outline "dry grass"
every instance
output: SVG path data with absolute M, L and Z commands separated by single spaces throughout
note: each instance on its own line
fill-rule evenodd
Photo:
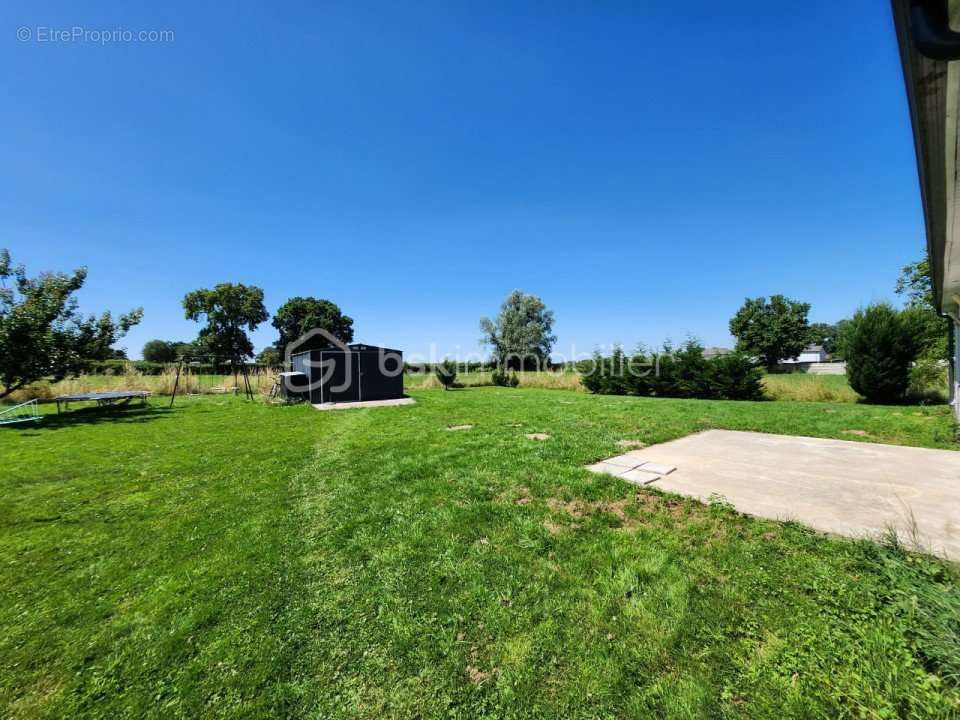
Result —
M 157 395 L 171 395 L 176 381 L 176 370 L 169 369 L 158 375 L 145 375 L 128 366 L 124 372 L 116 374 L 81 375 L 54 383 L 41 380 L 11 394 L 6 400 L 10 402 L 23 402 L 30 399 L 49 400 L 59 396 L 100 391 L 145 390 Z M 181 373 L 177 390 L 178 394 L 209 394 L 228 393 L 242 390 L 243 383 L 242 377 L 238 378 L 239 388 L 233 375 L 199 375 L 186 370 Z M 250 381 L 255 394 L 268 395 L 275 376 L 271 372 L 259 371 L 249 373 Z
M 765 375 L 763 379 L 764 392 L 768 399 L 780 401 L 799 401 L 855 403 L 861 398 L 849 385 L 846 375 L 821 375 L 798 373 Z M 575 372 L 545 372 L 517 372 L 521 388 L 557 389 L 584 392 L 580 374 Z M 457 386 L 464 387 L 489 386 L 493 384 L 490 372 L 470 372 L 458 374 L 456 381 Z M 438 389 L 442 387 L 436 377 L 431 374 L 409 374 L 405 376 L 405 386 L 409 389 Z M 928 393 L 927 404 L 943 402 L 942 391 Z M 914 394 L 920 400 L 919 393 Z
M 846 376 L 792 373 L 790 374 L 766 375 L 763 380 L 765 394 L 772 400 L 787 401 L 850 402 L 856 402 L 860 397 L 848 384 Z
M 580 374 L 571 372 L 551 372 L 547 371 L 535 372 L 517 372 L 521 387 L 583 391 L 583 387 L 580 381 Z M 469 387 L 489 386 L 493 384 L 490 372 L 471 372 L 458 374 L 456 381 L 458 386 Z M 412 388 L 429 389 L 438 389 L 442 387 L 434 374 L 407 374 L 405 378 L 405 385 Z

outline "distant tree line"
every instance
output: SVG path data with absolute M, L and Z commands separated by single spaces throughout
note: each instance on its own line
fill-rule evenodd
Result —
M 618 349 L 608 356 L 596 355 L 593 359 L 576 363 L 585 387 L 592 392 L 680 397 L 747 399 L 761 397 L 759 374 L 750 368 L 766 367 L 767 372 L 779 372 L 785 361 L 797 358 L 808 345 L 820 345 L 831 358 L 847 360 L 847 379 L 854 390 L 869 401 L 881 403 L 902 402 L 932 386 L 942 386 L 950 354 L 950 321 L 938 315 L 928 263 L 926 259 L 904 266 L 895 291 L 906 298 L 905 308 L 898 310 L 888 303 L 874 303 L 835 323 L 809 323 L 810 304 L 779 295 L 746 299 L 728 325 L 736 341 L 735 352 L 710 359 L 703 358 L 703 348 L 693 339 L 675 351 L 668 346 L 658 353 L 637 352 L 629 355 Z M 516 326 L 525 329 L 523 313 L 511 312 L 506 303 L 502 312 L 516 319 L 494 325 L 485 320 L 489 335 L 498 339 L 509 333 L 494 334 L 493 328 Z M 623 372 L 623 367 L 633 368 L 646 366 L 650 372 Z
M 846 359 L 851 387 L 872 402 L 901 402 L 911 388 L 940 377 L 950 353 L 950 323 L 937 313 L 928 262 L 924 259 L 904 267 L 895 290 L 907 300 L 901 311 L 886 303 L 875 303 L 836 323 L 809 323 L 810 304 L 779 295 L 746 299 L 728 326 L 736 341 L 736 351 L 719 362 L 703 357 L 703 348 L 693 339 L 676 351 L 668 347 L 655 354 L 621 352 L 577 364 L 588 390 L 679 397 L 754 397 L 757 385 L 754 364 L 775 373 L 785 359 L 796 358 L 808 344 L 820 344 L 831 357 Z M 8 250 L 0 250 L 0 399 L 40 378 L 58 379 L 81 372 L 106 368 L 126 356 L 113 346 L 144 317 L 141 307 L 119 315 L 81 315 L 75 296 L 87 277 L 86 267 L 70 273 L 44 273 L 31 279 L 22 266 L 14 266 Z M 143 345 L 144 371 L 182 359 L 208 367 L 236 366 L 254 359 L 254 347 L 249 335 L 270 318 L 261 287 L 236 283 L 224 283 L 186 293 L 182 303 L 185 317 L 200 324 L 197 338 L 191 341 L 153 339 Z M 514 385 L 516 371 L 555 369 L 549 357 L 557 337 L 553 334 L 554 314 L 539 297 L 515 290 L 508 295 L 494 318 L 481 317 L 482 343 L 490 349 L 490 361 L 461 364 L 416 364 L 407 369 L 455 377 L 456 371 L 493 371 L 495 384 Z M 282 364 L 285 348 L 312 329 L 323 329 L 339 342 L 350 343 L 354 336 L 353 320 L 329 299 L 297 296 L 280 305 L 271 322 L 278 339 L 256 356 L 257 363 L 274 368 Z M 626 360 L 635 363 L 655 357 L 660 379 L 615 380 L 612 369 Z
M 204 288 L 189 292 L 182 300 L 186 318 L 203 324 L 196 339 L 190 343 L 157 339 L 147 341 L 142 350 L 143 359 L 152 362 L 172 363 L 182 358 L 189 360 L 240 363 L 254 358 L 254 348 L 248 332 L 253 332 L 270 317 L 263 302 L 264 292 L 259 287 L 241 284 L 222 283 L 208 289 Z M 283 362 L 285 347 L 311 330 L 321 328 L 342 343 L 353 341 L 353 319 L 343 313 L 339 306 L 327 299 L 297 296 L 286 301 L 273 316 L 272 325 L 279 332 L 276 342 L 256 355 L 257 364 L 269 367 L 279 367 Z

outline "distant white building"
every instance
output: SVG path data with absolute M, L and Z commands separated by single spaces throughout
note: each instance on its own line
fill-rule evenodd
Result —
M 821 345 L 809 345 L 796 358 L 790 359 L 783 359 L 779 362 L 784 365 L 799 364 L 820 363 L 828 361 L 828 355 Z
M 703 355 L 706 359 L 710 359 L 732 353 L 733 350 L 723 347 L 708 347 L 703 350 Z

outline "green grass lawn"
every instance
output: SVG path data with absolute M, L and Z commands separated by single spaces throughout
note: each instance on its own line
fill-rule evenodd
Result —
M 617 452 L 620 438 L 656 443 L 712 426 L 956 448 L 948 407 L 896 408 L 850 403 L 739 403 L 594 396 L 559 390 L 472 388 L 458 391 L 414 390 L 415 406 L 334 412 L 248 402 L 228 396 L 183 399 L 172 412 L 158 398 L 147 411 L 81 412 L 22 429 L 0 429 L 0 717 L 532 717 L 797 717 L 953 717 L 960 713 L 960 599 L 955 568 L 893 547 L 821 537 L 799 526 L 741 517 L 723 504 L 701 505 L 585 472 L 582 465 Z M 548 441 L 527 440 L 530 431 L 551 434 Z

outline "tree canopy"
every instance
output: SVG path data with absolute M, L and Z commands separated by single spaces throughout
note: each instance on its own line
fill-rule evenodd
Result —
M 171 363 L 176 361 L 178 356 L 177 347 L 177 343 L 158 339 L 153 339 L 146 342 L 143 347 L 141 353 L 143 360 L 150 362 L 165 363 Z
M 822 346 L 827 354 L 832 355 L 839 352 L 840 339 L 845 323 L 850 322 L 847 320 L 842 320 L 836 323 L 814 323 L 810 324 L 809 343 Z
M 343 314 L 339 306 L 329 300 L 310 297 L 298 297 L 287 300 L 275 313 L 272 324 L 279 331 L 278 350 L 283 353 L 287 345 L 313 329 L 323 329 L 345 344 L 353 341 L 353 318 Z
M 256 357 L 256 362 L 260 365 L 272 368 L 277 368 L 281 366 L 283 361 L 282 357 L 276 347 L 272 346 L 268 346 L 259 352 Z
M 896 284 L 895 291 L 906 298 L 906 307 L 910 314 L 909 320 L 919 339 L 918 353 L 921 357 L 939 360 L 951 358 L 949 339 L 950 320 L 940 316 L 934 299 L 934 289 L 928 260 L 925 256 L 923 259 L 905 266 L 902 270 Z
M 0 399 L 30 383 L 45 377 L 57 380 L 82 369 L 84 360 L 92 359 L 101 360 L 115 357 L 117 353 L 111 346 L 142 319 L 142 307 L 121 315 L 115 321 L 108 311 L 97 317 L 92 315 L 85 317 L 78 312 L 75 294 L 83 285 L 87 274 L 86 267 L 70 273 L 43 273 L 35 278 L 29 278 L 23 265 L 13 266 L 8 250 L 0 250 Z
M 545 368 L 548 363 L 549 355 L 556 338 L 552 333 L 554 316 L 539 297 L 525 294 L 520 290 L 515 290 L 510 293 L 501 306 L 498 316 L 493 320 L 485 317 L 481 319 L 480 325 L 484 335 L 482 342 L 491 349 L 495 364 L 500 368 L 520 370 Z
M 215 359 L 237 362 L 253 357 L 253 345 L 246 331 L 253 331 L 270 317 L 263 304 L 263 290 L 258 287 L 231 283 L 221 283 L 210 289 L 198 289 L 187 294 L 182 301 L 187 319 L 206 323 L 199 333 L 199 339 L 205 351 Z
M 796 358 L 809 342 L 811 333 L 807 318 L 810 307 L 809 303 L 798 302 L 777 294 L 769 298 L 761 297 L 746 300 L 729 324 L 730 333 L 737 339 L 737 350 L 759 357 L 769 369 L 775 368 L 781 360 Z

